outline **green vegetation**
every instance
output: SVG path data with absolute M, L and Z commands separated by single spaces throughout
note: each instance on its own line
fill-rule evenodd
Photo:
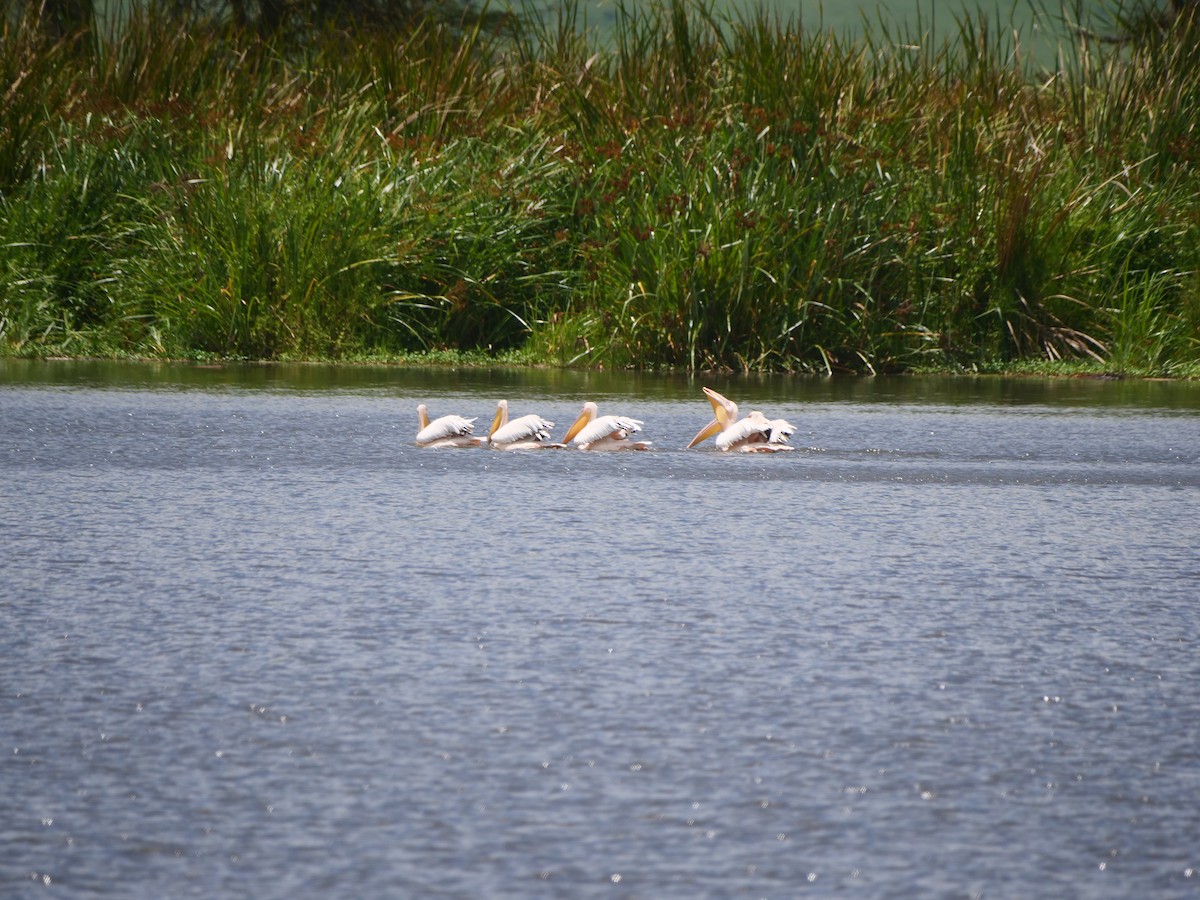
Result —
M 761 14 L 718 20 L 707 6 L 668 1 L 621 10 L 611 45 L 585 34 L 573 9 L 527 21 L 518 34 L 427 21 L 400 35 L 329 29 L 292 41 L 210 24 L 201 30 L 152 10 L 124 23 L 117 34 L 52 41 L 19 23 L 0 31 L 0 353 L 11 356 L 312 359 L 441 358 L 445 352 L 557 365 L 844 371 L 980 370 L 1060 365 L 1071 371 L 1200 375 L 1200 30 L 1187 18 L 1132 43 L 1083 42 L 1065 49 L 1054 71 L 1036 71 L 984 19 L 964 21 L 954 40 L 940 44 L 879 29 L 859 41 L 798 29 Z

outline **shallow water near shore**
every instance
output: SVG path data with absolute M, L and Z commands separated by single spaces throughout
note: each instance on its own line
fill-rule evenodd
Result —
M 0 361 L 0 894 L 44 897 L 47 885 L 70 897 L 354 896 L 537 897 L 981 896 L 1194 897 L 1199 881 L 1200 613 L 1200 385 L 1174 382 L 972 378 L 742 379 L 527 370 L 412 370 L 390 367 L 144 365 Z M 568 426 L 584 401 L 644 420 L 645 454 L 416 449 L 416 403 L 489 421 L 498 399 Z M 793 453 L 759 456 L 681 449 L 711 415 L 700 384 L 797 424 Z

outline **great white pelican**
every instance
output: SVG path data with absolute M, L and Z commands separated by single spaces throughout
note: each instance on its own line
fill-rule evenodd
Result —
M 419 420 L 419 429 L 415 439 L 416 443 L 424 448 L 463 447 L 479 446 L 484 443 L 485 438 L 472 435 L 475 418 L 468 419 L 457 415 L 446 415 L 430 421 L 426 404 L 419 404 L 417 408 Z
M 702 387 L 714 411 L 714 419 L 698 432 L 687 447 L 693 447 L 716 434 L 716 447 L 722 451 L 755 452 L 777 452 L 795 450 L 788 442 L 796 427 L 782 419 L 768 419 L 761 411 L 753 411 L 740 419 L 738 405 L 710 388 Z
M 494 448 L 508 450 L 561 449 L 564 444 L 550 442 L 550 430 L 555 423 L 533 414 L 522 416 L 511 421 L 508 417 L 508 400 L 500 400 L 489 433 L 489 441 Z
M 643 422 L 629 417 L 609 415 L 598 416 L 598 408 L 596 403 L 588 401 L 584 405 L 578 417 L 568 430 L 562 439 L 562 443 L 569 446 L 573 442 L 579 450 L 603 451 L 612 450 L 647 450 L 651 445 L 650 441 L 630 440 L 629 436 L 640 431 Z

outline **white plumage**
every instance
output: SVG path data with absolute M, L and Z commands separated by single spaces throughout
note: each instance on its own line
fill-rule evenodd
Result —
M 715 434 L 717 450 L 744 452 L 777 452 L 795 450 L 788 442 L 796 427 L 782 419 L 768 419 L 761 411 L 753 411 L 743 418 L 739 418 L 738 405 L 706 386 L 703 390 L 714 410 L 714 419 L 700 430 L 687 447 L 693 447 Z
M 430 422 L 426 404 L 419 404 L 417 408 L 419 420 L 419 429 L 415 439 L 418 445 L 425 448 L 458 447 L 480 446 L 485 439 L 473 435 L 473 425 L 475 418 L 468 419 L 457 415 L 445 415 Z
M 629 417 L 612 415 L 598 416 L 598 408 L 596 403 L 588 401 L 584 405 L 578 417 L 563 438 L 563 444 L 570 445 L 572 441 L 579 450 L 647 450 L 652 442 L 646 441 L 629 440 L 629 435 L 640 432 L 643 422 Z
M 508 417 L 508 400 L 500 400 L 489 433 L 489 441 L 494 448 L 508 450 L 543 449 L 561 449 L 565 445 L 550 442 L 550 431 L 554 423 L 537 415 L 529 414 L 510 421 Z

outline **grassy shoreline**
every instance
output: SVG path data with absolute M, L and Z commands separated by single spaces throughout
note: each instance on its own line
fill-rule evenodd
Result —
M 1168 373 L 1154 369 L 1133 368 L 1120 370 L 1104 362 L 1091 359 L 983 361 L 970 367 L 929 365 L 900 370 L 873 373 L 852 371 L 820 372 L 809 369 L 775 370 L 739 370 L 728 367 L 693 369 L 681 366 L 628 366 L 613 368 L 601 363 L 594 366 L 564 366 L 556 360 L 539 360 L 522 350 L 497 354 L 479 350 L 456 350 L 448 349 L 399 354 L 352 353 L 336 357 L 282 356 L 268 358 L 202 354 L 183 356 L 142 356 L 119 353 L 74 355 L 32 354 L 0 354 L 0 358 L 36 362 L 107 362 L 137 364 L 173 364 L 201 366 L 256 365 L 340 366 L 344 367 L 473 370 L 567 369 L 623 372 L 635 371 L 651 374 L 724 377 L 754 375 L 811 375 L 819 377 L 888 375 L 929 376 L 953 376 L 1068 379 L 1190 381 L 1200 379 L 1200 364 L 1181 364 Z
M 327 33 L 301 47 L 274 45 L 225 31 L 186 32 L 154 14 L 127 23 L 117 40 L 51 45 L 16 27 L 3 31 L 0 57 L 0 356 L 459 362 L 676 370 L 839 372 L 994 372 L 1192 377 L 1200 376 L 1200 65 L 1200 35 L 1189 25 L 1135 47 L 1069 46 L 1053 71 L 1032 71 L 985 20 L 964 22 L 954 42 L 931 46 L 918 35 L 869 34 L 855 42 L 754 16 L 718 21 L 705 5 L 668 2 L 620 15 L 612 48 L 581 33 L 571 11 L 537 21 L 521 39 L 424 28 L 402 38 Z

